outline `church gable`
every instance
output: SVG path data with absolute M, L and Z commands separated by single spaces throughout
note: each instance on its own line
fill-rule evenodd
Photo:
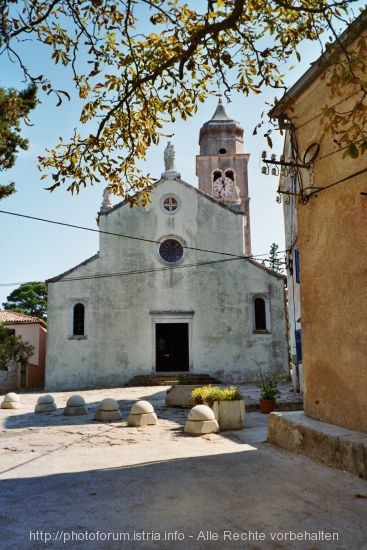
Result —
M 114 262 L 116 269 L 118 263 L 124 263 L 137 268 L 150 267 L 168 264 L 160 252 L 176 246 L 177 250 L 182 249 L 180 258 L 181 262 L 214 259 L 214 255 L 202 250 L 221 252 L 243 256 L 243 215 L 224 205 L 180 179 L 162 178 L 156 185 L 151 194 L 151 203 L 143 207 L 130 207 L 126 202 L 99 214 L 100 242 L 100 256 L 102 261 Z M 120 238 L 114 235 L 126 235 Z
M 130 207 L 127 200 L 113 207 L 108 189 L 104 192 L 101 210 L 98 215 L 99 235 L 99 254 L 65 273 L 49 280 L 49 338 L 47 355 L 46 388 L 73 389 L 97 386 L 119 386 L 138 374 L 185 372 L 210 374 L 225 382 L 250 381 L 257 369 L 253 359 L 263 365 L 284 369 L 287 359 L 287 348 L 285 336 L 284 291 L 283 281 L 245 256 L 246 229 L 244 230 L 246 214 L 229 201 L 222 200 L 183 181 L 174 168 L 174 149 L 170 144 L 164 153 L 165 171 L 151 193 L 151 202 L 144 207 Z

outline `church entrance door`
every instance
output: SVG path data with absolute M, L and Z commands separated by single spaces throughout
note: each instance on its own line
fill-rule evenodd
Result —
M 189 338 L 188 323 L 156 323 L 156 372 L 180 372 L 189 371 Z

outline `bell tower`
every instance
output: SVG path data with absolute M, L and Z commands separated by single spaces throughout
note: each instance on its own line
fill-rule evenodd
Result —
M 229 118 L 220 99 L 213 117 L 201 127 L 199 139 L 200 153 L 196 158 L 196 173 L 198 177 L 199 189 L 212 196 L 221 202 L 237 210 L 241 210 L 244 214 L 244 251 L 246 255 L 251 255 L 250 216 L 249 212 L 248 175 L 247 166 L 250 155 L 243 152 L 243 137 L 244 131 L 238 122 Z

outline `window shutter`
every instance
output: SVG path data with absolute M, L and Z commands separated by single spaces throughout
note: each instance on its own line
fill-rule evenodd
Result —
M 302 344 L 301 329 L 299 329 L 295 330 L 296 352 L 297 356 L 297 364 L 302 363 Z
M 294 254 L 295 270 L 296 282 L 300 283 L 300 265 L 299 252 L 298 248 L 295 248 L 294 250 Z

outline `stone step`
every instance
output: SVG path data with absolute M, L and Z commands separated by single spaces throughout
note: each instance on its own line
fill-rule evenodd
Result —
M 165 375 L 155 374 L 150 375 L 139 375 L 132 378 L 126 385 L 127 387 L 154 386 L 161 386 L 159 385 L 170 386 L 179 383 L 181 375 L 169 374 Z M 186 374 L 190 384 L 197 385 L 218 384 L 222 383 L 219 380 L 209 375 L 203 374 Z
M 367 433 L 354 431 L 314 419 L 305 415 L 303 411 L 296 412 L 274 413 L 269 414 L 267 441 L 288 451 L 305 454 L 315 460 L 334 468 L 350 472 L 367 481 Z

